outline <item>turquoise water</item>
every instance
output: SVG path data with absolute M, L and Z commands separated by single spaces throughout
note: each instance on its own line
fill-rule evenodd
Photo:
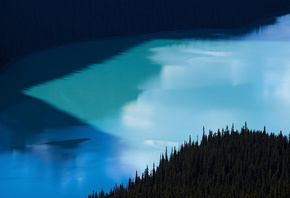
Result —
M 167 147 L 178 146 L 192 134 L 193 139 L 201 138 L 202 128 L 215 130 L 234 123 L 236 128 L 240 128 L 246 120 L 250 128 L 261 129 L 266 125 L 268 131 L 289 133 L 290 97 L 290 14 L 279 18 L 275 24 L 262 27 L 244 34 L 207 30 L 203 31 L 210 37 L 200 37 L 200 31 L 192 31 L 185 36 L 176 36 L 160 35 L 87 42 L 64 46 L 30 55 L 18 60 L 4 73 L 0 74 L 1 101 L 0 106 L 0 127 L 1 133 L 0 160 L 1 166 L 0 175 L 0 183 L 4 197 L 16 197 L 20 195 L 26 197 L 60 197 L 64 196 L 85 197 L 93 190 L 109 189 L 117 183 L 126 182 L 129 177 L 134 177 L 136 170 L 143 171 L 147 164 L 152 167 L 153 162 L 158 162 L 160 154 Z

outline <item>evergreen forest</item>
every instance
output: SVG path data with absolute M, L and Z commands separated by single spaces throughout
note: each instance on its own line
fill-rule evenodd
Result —
M 262 17 L 275 13 L 289 12 L 290 8 L 290 0 L 0 0 L 0 68 L 6 65 L 17 58 L 39 50 L 60 45 L 100 38 L 119 37 L 169 31 L 186 30 L 197 28 L 232 28 L 244 26 Z
M 143 198 L 160 197 L 164 198 L 193 197 L 255 197 L 265 198 L 269 197 L 278 198 L 283 198 L 290 197 L 290 134 L 287 136 L 282 135 L 282 131 L 278 136 L 272 133 L 267 133 L 265 128 L 261 131 L 249 130 L 246 124 L 240 131 L 234 130 L 234 126 L 230 131 L 228 128 L 215 132 L 209 131 L 208 136 L 203 132 L 202 141 L 194 141 L 184 142 L 179 149 L 172 148 L 169 155 L 166 148 L 165 154 L 161 155 L 159 165 L 156 169 L 153 163 L 153 169 L 149 171 L 148 165 L 140 177 L 136 171 L 136 177 L 129 180 L 125 187 L 123 184 L 117 185 L 106 194 L 102 189 L 101 192 L 93 192 L 88 198 L 118 197 L 127 198 Z

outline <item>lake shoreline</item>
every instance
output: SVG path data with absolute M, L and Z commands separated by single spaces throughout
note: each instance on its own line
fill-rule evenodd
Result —
M 191 31 L 204 30 L 214 30 L 212 31 L 220 30 L 220 31 L 240 29 L 249 28 L 255 28 L 255 26 L 264 26 L 259 24 L 259 22 L 264 20 L 268 18 L 268 19 L 281 16 L 286 15 L 290 13 L 290 9 L 288 10 L 287 8 L 287 10 L 268 14 L 253 20 L 249 23 L 245 25 L 239 27 L 219 28 L 200 28 L 184 29 L 168 31 L 164 31 L 140 34 L 135 34 L 123 36 L 103 37 L 96 37 L 95 39 L 91 39 L 66 43 L 58 45 L 49 46 L 45 48 L 42 48 L 24 55 L 12 58 L 12 59 L 2 65 L 0 63 L 0 73 L 3 72 L 20 59 L 25 56 L 35 53 L 47 50 L 53 49 L 60 46 L 76 44 L 85 42 L 94 41 L 104 40 L 117 39 L 127 39 L 139 37 L 149 37 L 161 35 L 163 34 L 180 33 Z
M 252 129 L 262 129 L 267 123 L 267 131 L 289 133 L 290 91 L 289 69 L 290 13 L 280 17 L 262 20 L 248 28 L 228 30 L 208 30 L 178 31 L 160 34 L 101 39 L 60 46 L 44 51 L 39 51 L 19 59 L 4 72 L 0 74 L 1 99 L 0 108 L 0 152 L 2 197 L 17 198 L 21 196 L 34 198 L 41 197 L 45 198 L 84 197 L 94 190 L 108 192 L 116 184 L 126 184 L 129 178 L 134 178 L 136 169 L 141 174 L 147 164 L 158 163 L 160 155 L 164 152 L 164 148 L 179 147 L 190 135 L 200 142 L 203 132 L 235 123 L 235 128 L 240 129 L 246 121 Z M 22 178 L 17 181 L 10 178 Z M 201 131 L 203 125 L 208 127 Z M 11 194 L 15 188 L 19 189 Z

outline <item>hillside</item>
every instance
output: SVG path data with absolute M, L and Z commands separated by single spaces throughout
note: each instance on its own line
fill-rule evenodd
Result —
M 99 38 L 118 37 L 160 32 L 180 30 L 186 30 L 196 28 L 231 28 L 240 27 L 248 24 L 257 19 L 276 12 L 289 11 L 290 7 L 290 1 L 286 0 L 157 0 L 81 0 L 0 0 L 0 25 L 1 29 L 0 44 L 0 68 L 16 58 L 33 52 L 51 47 L 75 42 L 86 41 Z
M 185 142 L 178 151 L 174 148 L 171 152 L 170 156 L 167 156 L 167 148 L 160 160 L 160 164 L 156 169 L 153 164 L 153 170 L 149 172 L 148 165 L 141 178 L 136 174 L 135 179 L 129 179 L 126 189 L 123 184 L 116 186 L 107 194 L 102 191 L 88 196 L 89 198 L 110 197 L 177 197 L 264 197 L 290 197 L 290 136 L 277 135 L 266 133 L 266 129 L 263 131 L 248 130 L 247 125 L 239 132 L 233 129 L 229 130 L 227 129 L 214 133 L 210 131 L 208 136 L 204 134 L 200 143 L 196 142 Z

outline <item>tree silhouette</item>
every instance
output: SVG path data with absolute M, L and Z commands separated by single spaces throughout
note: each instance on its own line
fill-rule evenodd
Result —
M 204 134 L 200 144 L 197 142 L 191 142 L 191 136 L 188 141 L 181 145 L 177 152 L 175 148 L 171 150 L 170 158 L 166 160 L 167 147 L 165 150 L 165 157 L 162 153 L 159 164 L 156 169 L 154 164 L 152 174 L 149 174 L 149 170 L 147 165 L 141 179 L 136 174 L 135 181 L 130 180 L 127 189 L 122 185 L 113 189 L 107 194 L 101 193 L 99 195 L 93 194 L 88 197 L 100 197 L 101 195 L 107 197 L 286 197 L 290 197 L 290 136 L 284 136 L 281 131 L 278 135 L 272 133 L 268 134 L 265 130 L 261 131 L 249 130 L 246 122 L 239 132 L 235 130 L 233 125 L 231 131 L 227 127 L 214 133 L 210 130 L 208 135 Z

